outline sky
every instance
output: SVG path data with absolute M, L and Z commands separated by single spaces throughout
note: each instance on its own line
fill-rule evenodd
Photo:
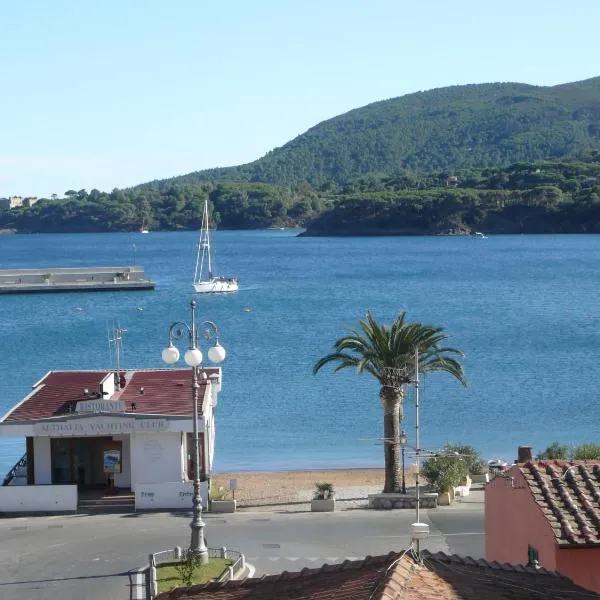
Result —
M 68 0 L 0 1 L 0 197 L 14 195 L 48 197 L 73 189 L 108 191 L 207 168 L 240 164 L 255 160 L 322 121 L 370 103 L 418 91 L 458 84 L 511 81 L 547 86 L 600 76 L 600 0 L 245 0 Z

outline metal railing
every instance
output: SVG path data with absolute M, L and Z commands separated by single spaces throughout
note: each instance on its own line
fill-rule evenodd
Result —
M 27 463 L 27 454 L 24 454 L 14 466 L 10 470 L 5 477 L 2 484 L 4 486 L 8 486 L 14 478 L 19 476 L 19 470 L 25 469 L 26 473 Z
M 147 571 L 147 598 L 151 600 L 157 596 L 157 586 L 156 567 L 161 564 L 180 561 L 183 555 L 183 549 L 177 546 L 172 549 L 149 554 L 149 565 Z M 219 549 L 207 548 L 209 558 L 218 558 L 227 559 L 233 561 L 232 565 L 228 567 L 218 581 L 225 582 L 235 579 L 238 574 L 245 568 L 245 558 L 243 554 L 237 551 L 228 550 L 225 546 Z

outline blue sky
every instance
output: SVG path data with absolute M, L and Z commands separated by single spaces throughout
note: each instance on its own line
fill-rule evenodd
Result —
M 0 4 L 0 195 L 61 195 L 70 188 L 108 190 L 212 167 L 251 162 L 324 120 L 374 101 L 447 85 L 500 81 L 516 81 L 546 86 L 600 76 L 599 0 L 454 0 L 218 0 L 176 0 L 169 2 L 154 0 L 34 0 L 10 2 L 3 0 Z

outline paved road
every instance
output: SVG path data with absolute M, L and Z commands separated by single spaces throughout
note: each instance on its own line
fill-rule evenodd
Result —
M 17 518 L 0 520 L 0 599 L 5 600 L 48 600 L 56 598 L 67 600 L 129 599 L 131 590 L 128 572 L 147 563 L 148 553 L 186 544 L 189 539 L 189 514 L 141 513 L 137 515 L 109 515 Z M 291 507 L 277 512 L 239 512 L 233 515 L 204 515 L 209 546 L 239 549 L 256 568 L 256 575 L 300 570 L 306 566 L 314 568 L 322 564 L 405 549 L 409 543 L 409 524 L 414 521 L 414 511 L 373 511 L 361 509 L 326 513 L 295 512 Z M 431 537 L 422 546 L 431 550 L 480 557 L 484 555 L 483 518 L 483 501 L 474 496 L 472 501 L 449 507 L 421 511 L 421 520 L 431 524 Z

